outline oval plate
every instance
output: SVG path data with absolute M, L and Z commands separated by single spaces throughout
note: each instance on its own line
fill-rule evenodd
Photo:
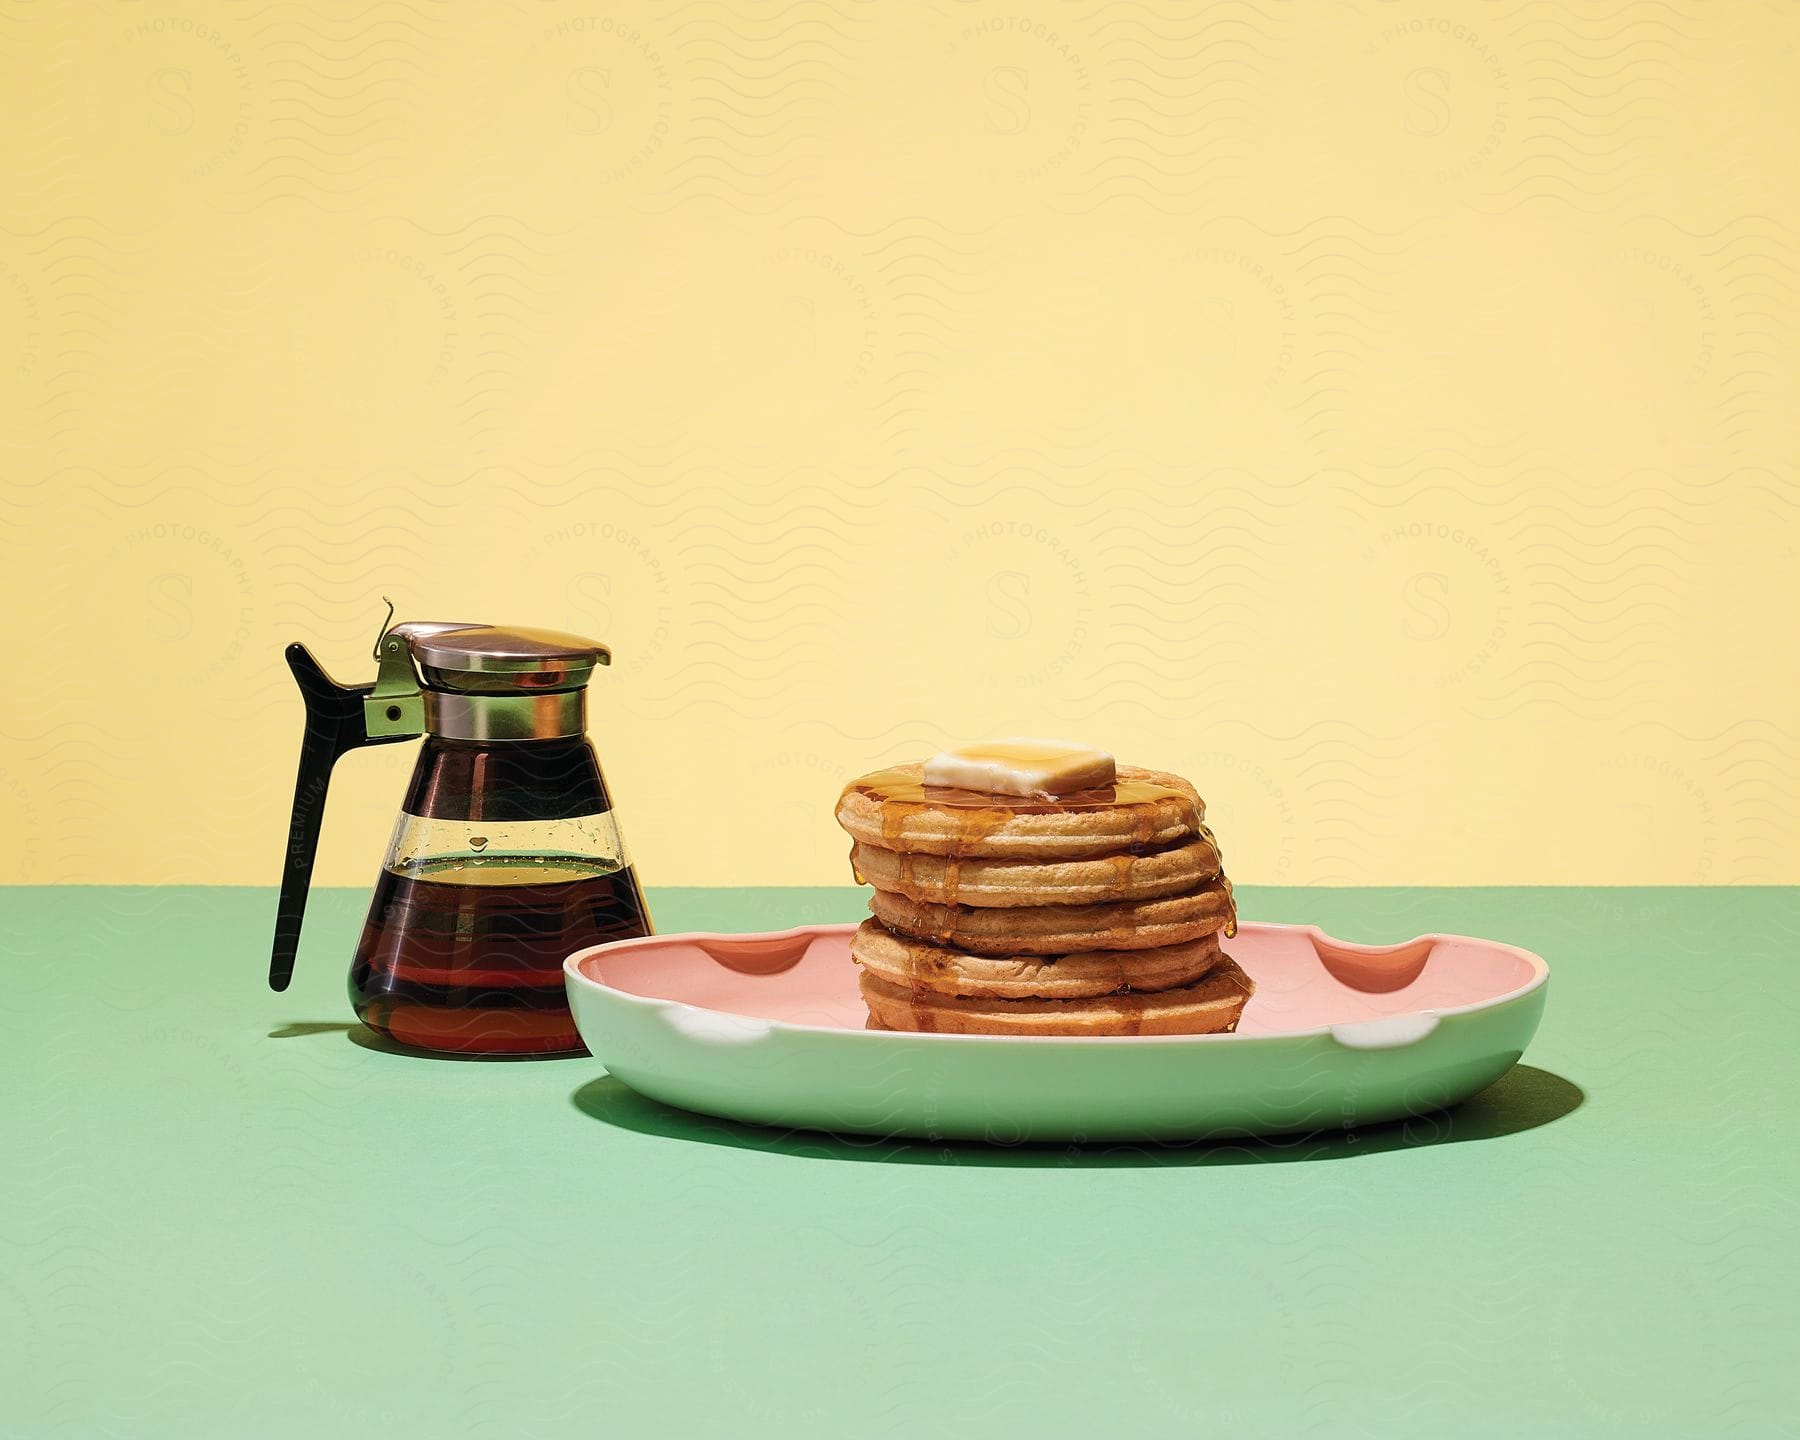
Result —
M 820 925 L 764 934 L 687 933 L 652 936 L 588 948 L 564 962 L 567 992 L 582 1039 L 614 1076 L 647 1097 L 689 1110 L 785 1128 L 1002 1142 L 1224 1138 L 1347 1127 L 1425 1113 L 1462 1101 L 1494 1082 L 1520 1058 L 1543 1014 L 1548 970 L 1541 958 L 1511 945 L 1437 933 L 1385 948 L 1351 945 L 1304 926 L 1245 923 L 1224 948 L 1258 985 L 1234 1035 L 1064 1038 L 943 1035 L 869 1030 L 848 946 L 855 924 Z

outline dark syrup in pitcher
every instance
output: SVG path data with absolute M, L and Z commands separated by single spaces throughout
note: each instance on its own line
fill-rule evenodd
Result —
M 470 856 L 431 860 L 381 874 L 351 970 L 349 990 L 358 1017 L 373 1030 L 399 1043 L 438 1051 L 527 1055 L 577 1053 L 585 1049 L 568 1010 L 561 965 L 568 954 L 584 946 L 646 934 L 651 929 L 641 891 L 630 868 L 580 856 Z

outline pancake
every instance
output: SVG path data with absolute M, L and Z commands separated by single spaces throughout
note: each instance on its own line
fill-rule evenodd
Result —
M 874 1025 L 891 1030 L 984 1035 L 1062 1036 L 1191 1035 L 1234 1031 L 1254 987 L 1239 967 L 1222 955 L 1217 965 L 1196 984 L 1148 994 L 1131 993 L 1066 1000 L 1009 1000 L 986 997 L 950 997 L 892 984 L 865 970 L 859 980 Z
M 1087 859 L 1042 860 L 962 858 L 903 853 L 858 842 L 852 849 L 851 860 L 857 874 L 877 889 L 899 893 L 917 901 L 983 907 L 1099 903 L 1150 898 L 1184 892 L 1220 872 L 1220 856 L 1203 826 L 1201 836 L 1169 849 L 1143 854 L 1121 853 Z
M 1187 894 L 1148 900 L 1086 905 L 984 907 L 938 905 L 914 900 L 895 892 L 876 890 L 870 905 L 873 914 L 892 930 L 963 951 L 988 955 L 1062 955 L 1089 950 L 1138 950 L 1182 943 L 1220 932 L 1235 933 L 1235 913 L 1229 882 L 1220 877 Z
M 892 985 L 944 994 L 1014 999 L 1035 998 L 1067 999 L 1101 996 L 1125 989 L 1149 993 L 1193 984 L 1218 964 L 1222 954 L 1214 934 L 1177 945 L 1134 950 L 1088 951 L 1059 956 L 1025 955 L 980 955 L 954 950 L 893 932 L 871 918 L 851 938 L 850 951 L 866 972 Z
M 1204 804 L 1192 786 L 1178 775 L 1119 765 L 1117 785 L 1062 797 L 1056 802 L 924 787 L 922 763 L 895 767 L 854 780 L 841 794 L 836 813 L 840 825 L 859 843 L 906 854 L 1037 860 L 1079 859 L 1113 854 L 1128 847 L 1163 848 L 1187 842 L 1203 834 Z

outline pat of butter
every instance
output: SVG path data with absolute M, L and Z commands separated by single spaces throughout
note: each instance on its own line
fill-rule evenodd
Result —
M 997 794 L 1049 798 L 1115 783 L 1116 765 L 1111 754 L 1086 746 L 1051 740 L 1009 739 L 958 746 L 939 753 L 925 762 L 923 779 L 926 786 L 943 786 Z

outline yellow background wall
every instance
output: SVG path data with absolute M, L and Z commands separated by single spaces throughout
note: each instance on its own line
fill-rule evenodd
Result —
M 134 4 L 0 1 L 0 557 L 9 609 L 0 879 L 30 882 L 274 882 L 301 718 L 280 648 L 303 637 L 340 678 L 365 678 L 384 592 L 410 617 L 517 620 L 598 634 L 619 658 L 595 683 L 594 732 L 641 869 L 652 883 L 849 883 L 831 804 L 844 777 L 962 736 L 1065 733 L 1195 778 L 1242 882 L 1792 882 L 1800 879 L 1793 626 L 1800 607 L 1795 335 L 1800 332 L 1800 6 L 1719 0 L 1144 4 L 694 0 L 668 5 L 425 0 Z M 368 884 L 405 779 L 411 748 L 358 754 L 341 767 L 318 878 Z

